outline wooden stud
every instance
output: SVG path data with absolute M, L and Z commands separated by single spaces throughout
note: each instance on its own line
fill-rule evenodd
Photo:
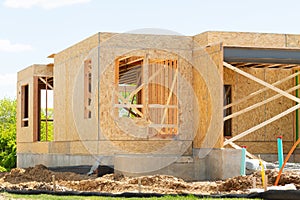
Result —
M 238 145 L 232 142 L 229 142 L 229 145 L 236 149 L 240 149 L 242 148 Z M 258 159 L 256 156 L 250 153 L 246 150 L 246 155 L 250 158 L 254 159 Z M 225 141 L 227 141 L 229 140 L 225 138 Z
M 38 104 L 40 98 L 39 97 L 39 92 L 38 83 L 39 77 L 35 76 L 34 75 L 33 82 L 33 101 L 36 102 L 33 106 L 33 142 L 34 142 L 38 141 L 39 125 L 39 102 Z
M 45 80 L 41 77 L 39 77 L 39 81 L 40 80 L 47 86 L 45 87 L 49 87 L 52 91 L 53 90 L 53 86 L 52 86 Z M 46 77 L 45 77 L 46 79 L 48 78 Z
M 230 107 L 234 106 L 247 100 L 263 92 L 268 90 L 269 88 L 267 87 L 265 87 L 252 93 L 247 96 L 232 103 L 225 106 L 224 105 L 224 109 L 226 109 Z M 277 81 L 271 85 L 275 86 L 278 85 L 288 80 L 297 76 L 298 75 L 300 75 L 300 71 L 298 72 L 297 72 L 281 80 Z
M 176 69 L 174 77 L 172 83 L 168 97 L 166 104 L 167 105 L 169 105 L 172 97 L 176 82 L 178 74 L 178 69 Z M 161 123 L 163 123 L 165 118 L 167 114 L 167 106 L 164 110 L 163 117 L 162 115 Z
M 236 112 L 232 114 L 225 117 L 224 116 L 224 121 L 225 121 L 232 118 L 240 115 L 245 113 L 258 107 L 272 101 L 281 97 L 282 96 L 284 95 L 281 94 L 277 94 L 263 101 L 257 103 L 248 107 L 246 107 L 246 108 Z M 300 85 L 293 87 L 285 91 L 286 92 L 290 93 L 291 92 L 300 88 Z
M 224 146 L 245 136 L 273 122 L 290 113 L 300 108 L 300 104 L 298 104 L 294 106 L 279 114 L 257 125 L 235 136 L 230 139 L 229 139 L 224 142 Z
M 276 87 L 266 82 L 261 80 L 254 76 L 235 67 L 225 62 L 223 62 L 223 65 L 228 68 L 250 79 L 258 83 L 267 87 L 272 90 L 277 92 L 290 99 L 296 101 L 294 102 L 300 103 L 300 98 L 298 98 Z

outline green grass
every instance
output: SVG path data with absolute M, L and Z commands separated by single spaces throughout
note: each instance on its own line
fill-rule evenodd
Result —
M 36 195 L 21 195 L 5 193 L 0 193 L 0 200 L 2 196 L 6 199 L 13 199 L 32 200 L 40 199 L 45 200 L 108 200 L 123 200 L 121 199 L 136 200 L 144 199 L 153 200 L 176 200 L 180 199 L 189 200 L 193 200 L 200 199 L 192 195 L 184 197 L 185 196 L 167 196 L 161 197 L 141 198 L 118 198 L 108 197 L 88 196 L 64 196 L 48 195 L 44 194 Z M 235 200 L 233 199 L 240 200 L 245 200 L 247 199 L 239 198 L 226 198 L 226 200 Z M 204 198 L 207 200 L 221 200 L 224 198 Z

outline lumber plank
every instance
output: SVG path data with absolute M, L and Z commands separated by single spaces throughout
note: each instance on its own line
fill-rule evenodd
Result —
M 260 106 L 272 101 L 281 97 L 282 96 L 284 95 L 281 94 L 277 94 L 263 101 L 257 103 L 246 108 L 231 114 L 232 115 L 229 115 L 225 117 L 224 116 L 224 121 L 225 121 L 234 117 L 238 116 L 247 112 Z M 295 86 L 285 91 L 286 92 L 290 93 L 291 92 L 300 88 L 300 85 L 296 86 Z
M 263 92 L 268 90 L 269 88 L 267 87 L 265 87 L 252 93 L 247 96 L 235 101 L 236 102 L 232 102 L 232 103 L 225 106 L 224 105 L 224 109 L 226 109 L 233 106 L 243 102 L 253 97 L 254 96 L 259 94 Z M 300 75 L 300 71 L 297 72 L 281 80 L 277 81 L 272 84 L 274 86 L 278 85 L 286 81 L 299 75 Z
M 290 113 L 300 108 L 300 104 L 298 104 L 294 106 L 279 114 L 257 125 L 235 136 L 230 139 L 229 139 L 224 142 L 224 146 L 241 138 L 263 127 L 273 122 Z
M 277 92 L 290 99 L 296 101 L 294 102 L 300 103 L 300 98 L 298 98 L 276 87 L 271 84 L 268 83 L 246 72 L 237 68 L 225 62 L 223 62 L 223 65 L 228 68 L 250 79 L 258 83 L 267 87 L 272 90 Z
M 258 159 L 258 157 L 257 157 L 246 150 L 246 156 L 248 156 L 250 158 L 254 159 Z M 242 148 L 238 145 L 232 142 L 230 142 L 229 145 L 236 149 L 240 149 Z M 228 139 L 225 139 L 226 142 Z

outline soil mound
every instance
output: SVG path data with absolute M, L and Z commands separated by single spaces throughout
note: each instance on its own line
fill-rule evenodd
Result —
M 82 175 L 69 172 L 55 172 L 42 165 L 37 165 L 37 166 L 24 169 L 16 168 L 7 173 L 1 174 L 0 181 L 0 189 L 5 190 L 54 190 L 54 186 L 52 178 L 55 175 L 56 191 L 86 191 L 101 192 L 116 193 L 133 192 L 156 193 L 167 194 L 165 193 L 179 194 L 184 193 L 199 194 L 236 193 L 249 193 L 248 189 L 255 187 L 258 188 L 262 188 L 261 176 L 260 172 L 256 172 L 250 175 L 244 176 L 239 176 L 222 181 L 208 182 L 186 182 L 182 179 L 171 176 L 163 175 L 159 175 L 135 177 L 127 177 L 115 174 L 109 174 L 101 177 Z M 299 171 L 287 170 L 282 175 L 279 184 L 282 185 L 293 183 L 300 190 L 300 176 Z M 266 170 L 266 174 L 268 177 L 268 186 L 273 185 L 278 174 L 278 170 L 272 169 L 274 170 Z

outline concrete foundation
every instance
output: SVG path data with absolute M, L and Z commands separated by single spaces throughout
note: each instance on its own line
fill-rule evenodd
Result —
M 32 167 L 39 164 L 42 164 L 48 167 L 69 166 L 91 165 L 93 165 L 96 163 L 100 156 L 86 155 L 74 155 L 52 154 L 24 154 L 18 153 L 17 156 L 17 167 L 23 168 Z M 106 164 L 107 165 L 113 165 L 113 158 L 110 156 L 101 156 L 102 162 Z
M 117 172 L 128 176 L 135 176 L 148 175 L 161 174 L 170 175 L 182 178 L 187 181 L 204 180 L 217 180 L 224 179 L 240 175 L 241 150 L 229 149 L 194 149 L 193 156 L 188 158 L 187 156 L 181 157 L 176 160 L 176 156 L 170 156 L 162 155 L 158 156 L 150 155 L 117 155 L 114 162 Z M 175 161 L 168 165 L 163 167 L 163 164 L 173 160 Z M 150 169 L 156 169 L 152 171 Z
M 153 175 L 158 174 L 170 175 L 178 177 L 188 181 L 211 180 L 218 180 L 238 176 L 240 172 L 241 150 L 229 149 L 193 149 L 193 156 L 182 156 L 180 157 L 172 155 L 153 155 L 149 154 L 147 155 L 143 154 L 125 155 L 101 156 L 101 163 L 102 164 L 110 165 L 115 167 L 115 173 L 123 174 L 129 176 Z M 51 154 L 19 154 L 17 156 L 17 166 L 23 168 L 32 167 L 38 164 L 42 164 L 48 167 L 67 166 L 94 165 L 100 157 L 100 156 L 86 155 L 73 155 Z

